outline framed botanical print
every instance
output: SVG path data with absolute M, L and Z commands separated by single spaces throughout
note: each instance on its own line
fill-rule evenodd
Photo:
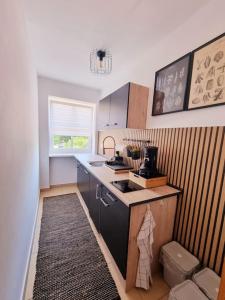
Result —
M 153 116 L 182 111 L 184 110 L 186 104 L 186 100 L 188 91 L 189 75 L 189 71 L 191 59 L 191 54 L 189 53 L 172 63 L 167 66 L 156 72 L 155 77 L 155 84 L 153 100 L 152 114 Z
M 189 98 L 188 109 L 194 109 L 208 107 L 212 106 L 217 105 L 225 104 L 225 34 L 218 37 L 197 49 L 193 53 L 193 63 L 191 81 Z

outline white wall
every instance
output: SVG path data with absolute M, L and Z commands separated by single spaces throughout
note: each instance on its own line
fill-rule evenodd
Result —
M 71 160 L 71 158 L 51 158 L 51 162 L 50 167 L 52 167 L 51 173 L 49 166 L 49 142 L 48 119 L 48 97 L 53 96 L 77 100 L 92 102 L 96 102 L 100 97 L 100 91 L 86 87 L 78 85 L 63 82 L 43 77 L 39 77 L 38 80 L 39 116 L 39 132 L 40 154 L 40 184 L 41 188 L 48 188 L 52 184 L 69 183 L 74 182 L 74 176 L 70 176 L 72 173 L 70 168 L 68 173 L 68 163 L 65 163 L 66 160 Z M 50 173 L 51 175 L 51 181 L 50 178 Z
M 38 120 L 37 91 L 37 79 L 32 66 L 24 19 L 23 11 L 22 0 L 1 0 L 0 5 L 0 123 L 0 139 L 1 143 L 0 156 L 0 300 L 21 300 L 25 281 L 26 269 L 28 264 L 32 235 L 39 197 L 38 166 Z
M 72 183 L 77 182 L 76 169 L 76 161 L 74 157 L 51 157 L 50 160 L 49 167 L 50 165 L 49 171 L 50 185 L 54 185 Z
M 187 53 L 195 49 L 210 40 L 221 34 L 225 31 L 225 19 L 224 15 L 225 7 L 225 0 L 211 0 L 206 6 L 199 10 L 181 26 L 176 31 L 172 32 L 164 39 L 154 47 L 146 50 L 142 57 L 137 57 L 133 66 L 130 66 L 124 74 L 114 82 L 104 91 L 104 95 L 119 87 L 121 85 L 129 81 L 132 81 L 149 86 L 150 90 L 148 118 L 147 123 L 147 128 L 154 127 L 180 127 L 225 125 L 225 106 L 221 106 L 202 109 L 159 116 L 151 117 L 151 111 L 155 72 L 170 63 Z

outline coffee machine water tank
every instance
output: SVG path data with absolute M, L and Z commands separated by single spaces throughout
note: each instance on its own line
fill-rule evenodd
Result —
M 150 146 L 144 148 L 144 160 L 140 167 L 139 174 L 139 175 L 143 176 L 147 178 L 154 177 L 157 173 L 157 161 L 158 147 Z

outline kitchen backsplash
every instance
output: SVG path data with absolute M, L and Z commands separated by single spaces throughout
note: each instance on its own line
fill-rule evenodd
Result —
M 137 160 L 133 160 L 129 157 L 127 157 L 127 153 L 126 148 L 127 145 L 136 146 L 142 148 L 146 145 L 153 145 L 153 140 L 151 144 L 144 142 L 150 140 L 151 134 L 150 130 L 134 129 L 111 129 L 113 130 L 101 131 L 100 130 L 99 135 L 98 152 L 99 154 L 104 155 L 109 158 L 111 155 L 112 157 L 112 151 L 108 156 L 106 152 L 105 154 L 104 152 L 103 147 L 103 142 L 106 137 L 112 137 L 114 138 L 116 147 L 115 150 L 119 151 L 122 156 L 124 157 L 126 162 L 130 165 L 136 169 L 138 169 L 140 165 L 141 161 L 143 157 L 143 153 L 141 153 L 141 158 Z M 133 141 L 128 141 L 131 140 Z

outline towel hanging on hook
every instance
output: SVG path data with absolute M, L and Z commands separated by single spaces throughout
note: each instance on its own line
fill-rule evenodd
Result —
M 151 211 L 151 206 L 149 202 L 147 205 L 147 211 Z
M 156 225 L 151 211 L 150 202 L 148 205 L 147 203 L 147 208 L 141 228 L 137 237 L 137 245 L 139 249 L 140 253 L 137 271 L 136 280 L 136 287 L 139 287 L 148 290 L 150 286 L 150 282 L 152 284 L 151 268 L 151 264 L 153 260 L 153 252 L 152 247 L 154 240 L 153 235 L 153 231 Z

